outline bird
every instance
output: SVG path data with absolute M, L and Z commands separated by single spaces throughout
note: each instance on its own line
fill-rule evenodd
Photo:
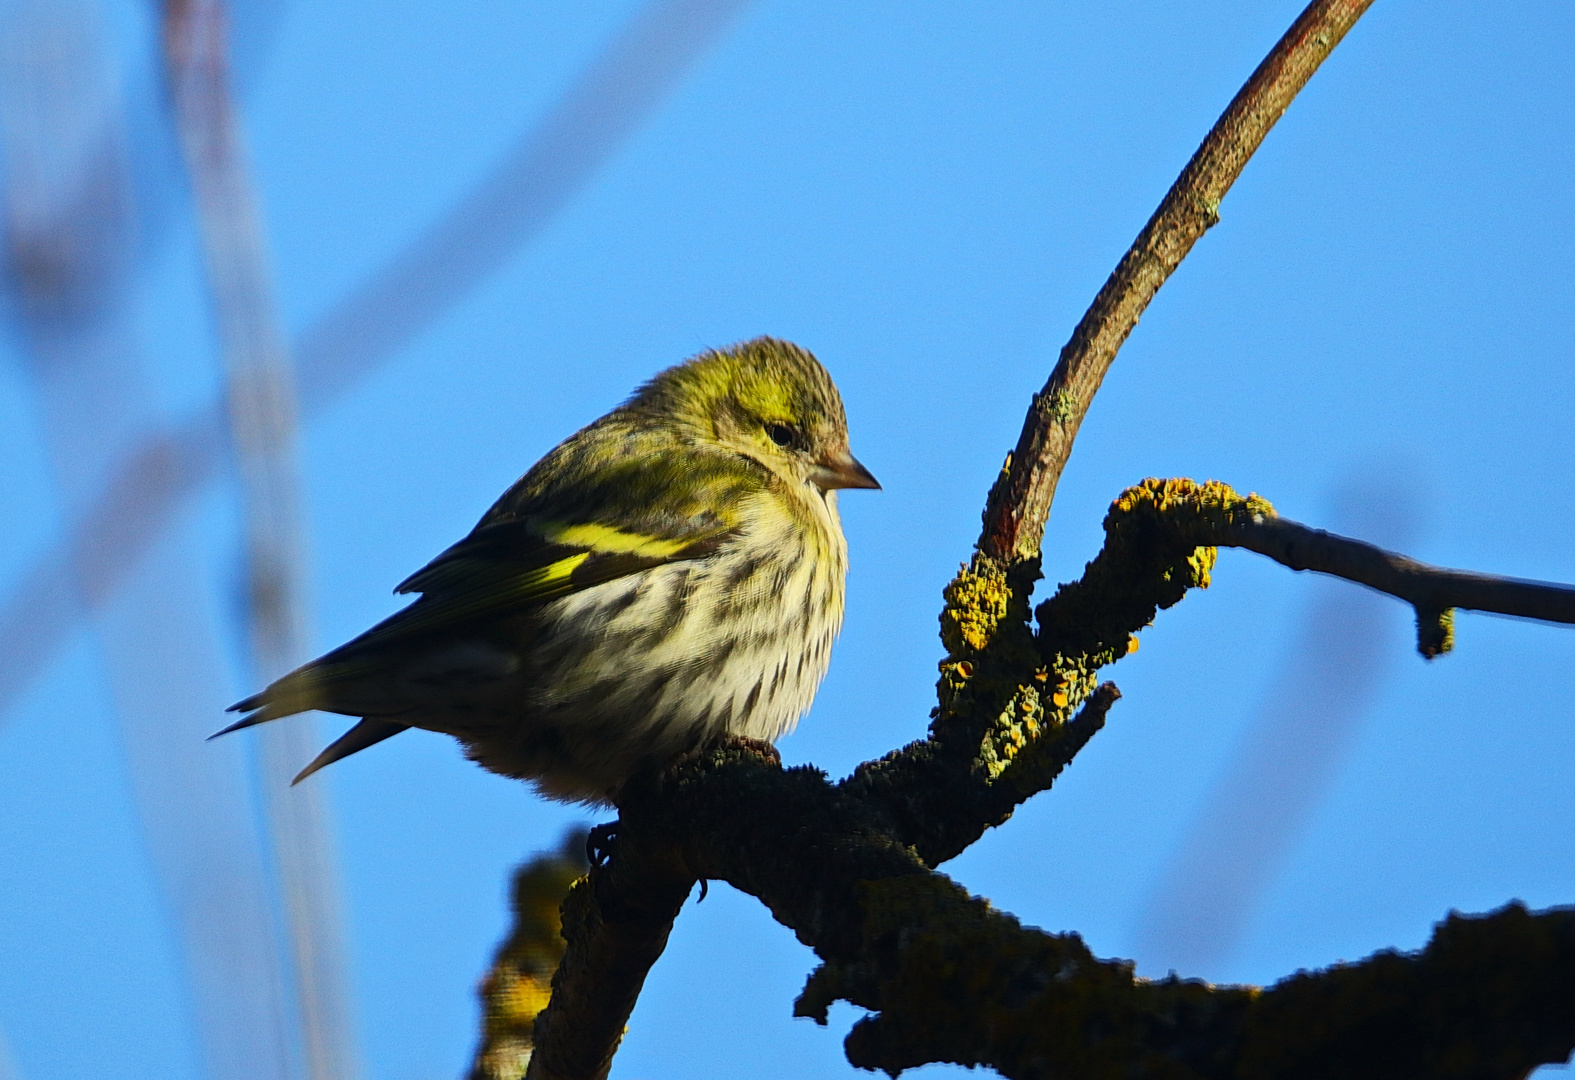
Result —
M 412 727 L 452 735 L 484 769 L 532 783 L 548 799 L 606 806 L 632 776 L 724 739 L 768 745 L 794 727 L 818 691 L 843 619 L 847 550 L 837 506 L 838 490 L 881 487 L 850 451 L 844 405 L 828 372 L 809 351 L 784 340 L 763 337 L 704 352 L 653 376 L 620 405 L 560 443 L 503 494 L 470 533 L 395 588 L 418 599 L 359 636 L 275 681 L 228 710 L 247 714 L 212 737 L 313 709 L 360 719 L 305 767 L 293 782 Z

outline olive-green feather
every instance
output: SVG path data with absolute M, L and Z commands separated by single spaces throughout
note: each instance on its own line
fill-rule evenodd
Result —
M 736 496 L 765 487 L 764 478 L 723 455 L 697 454 L 668 436 L 659 438 L 624 432 L 605 424 L 572 437 L 505 493 L 471 533 L 396 587 L 396 593 L 422 593 L 419 599 L 349 642 L 232 707 L 233 711 L 262 710 L 245 722 L 258 722 L 325 705 L 339 688 L 379 674 L 382 650 L 416 639 L 474 627 L 585 588 L 667 563 L 705 557 L 737 531 Z M 715 496 L 720 484 L 735 494 L 718 508 Z

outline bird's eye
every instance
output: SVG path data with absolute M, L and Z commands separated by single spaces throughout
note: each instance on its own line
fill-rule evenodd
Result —
M 766 434 L 777 446 L 785 448 L 791 445 L 795 440 L 796 433 L 792 427 L 777 422 L 765 425 Z

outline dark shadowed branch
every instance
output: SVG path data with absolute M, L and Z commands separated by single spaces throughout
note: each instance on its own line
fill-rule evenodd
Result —
M 728 748 L 684 764 L 625 800 L 614 864 L 632 852 L 659 853 L 670 869 L 650 878 L 596 869 L 565 904 L 565 933 L 590 963 L 562 965 L 554 982 L 554 998 L 536 1031 L 544 1052 L 555 1044 L 578 1054 L 534 1063 L 532 1077 L 604 1077 L 631 999 L 694 874 L 725 881 L 756 896 L 822 958 L 795 1010 L 824 1022 L 830 1003 L 842 999 L 872 1011 L 846 1040 L 851 1063 L 892 1072 L 934 1061 L 990 1066 L 1008 1077 L 1395 1077 L 1520 1077 L 1538 1064 L 1565 1060 L 1575 1036 L 1575 911 L 1532 913 L 1513 905 L 1485 918 L 1449 917 L 1419 955 L 1380 953 L 1361 963 L 1299 974 L 1267 990 L 1135 977 L 1128 963 L 1094 957 L 1076 934 L 1051 934 L 1024 926 L 929 868 L 889 835 L 879 814 L 811 769 L 784 770 L 746 749 Z

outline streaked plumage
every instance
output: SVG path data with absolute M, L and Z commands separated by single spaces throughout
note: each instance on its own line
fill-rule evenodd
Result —
M 552 798 L 604 802 L 626 778 L 726 734 L 771 741 L 790 729 L 808 707 L 824 674 L 842 617 L 846 548 L 836 508 L 837 488 L 879 486 L 849 453 L 843 405 L 830 377 L 810 353 L 786 342 L 763 338 L 697 357 L 657 375 L 624 404 L 561 443 L 506 493 L 467 536 L 397 588 L 421 597 L 379 625 L 233 707 L 251 713 L 227 731 L 313 708 L 364 718 L 296 778 L 413 726 L 455 735 L 473 760 L 498 773 L 530 780 Z

